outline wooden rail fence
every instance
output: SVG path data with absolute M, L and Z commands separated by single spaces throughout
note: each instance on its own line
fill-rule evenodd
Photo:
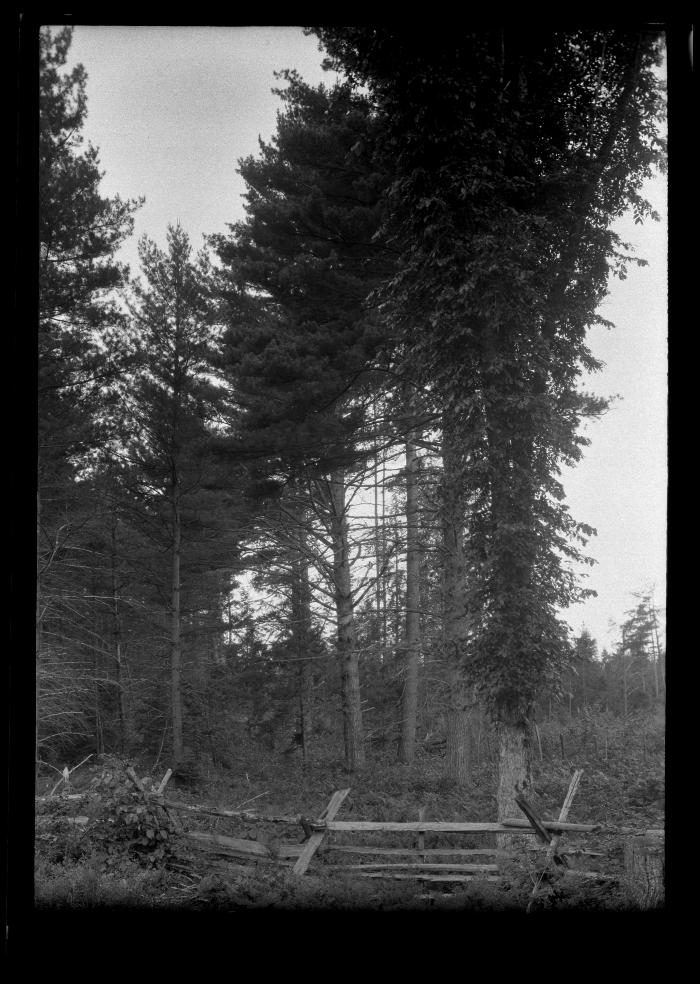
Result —
M 291 867 L 293 877 L 304 876 L 317 852 L 380 860 L 339 861 L 329 868 L 368 878 L 406 879 L 434 882 L 499 881 L 503 879 L 502 855 L 497 847 L 425 847 L 425 834 L 503 834 L 532 835 L 537 843 L 524 849 L 527 854 L 544 852 L 533 886 L 529 909 L 538 896 L 550 892 L 548 873 L 555 867 L 559 877 L 618 880 L 599 872 L 571 868 L 570 859 L 577 857 L 604 858 L 605 852 L 562 846 L 562 838 L 569 833 L 625 836 L 642 845 L 641 851 L 626 846 L 626 858 L 631 858 L 629 866 L 643 873 L 643 883 L 636 896 L 641 904 L 658 905 L 663 893 L 662 829 L 641 830 L 632 827 L 570 822 L 566 819 L 583 771 L 575 770 L 558 820 L 543 820 L 523 797 L 515 797 L 524 817 L 494 821 L 427 821 L 422 810 L 417 821 L 384 821 L 338 820 L 337 815 L 351 790 L 347 788 L 335 791 L 326 807 L 318 817 L 261 815 L 249 811 L 188 804 L 166 798 L 164 792 L 169 777 L 168 773 L 154 793 L 145 789 L 133 770 L 129 770 L 130 776 L 142 792 L 169 810 L 207 817 L 235 818 L 243 822 L 286 825 L 301 829 L 304 838 L 301 843 L 265 842 L 202 831 L 188 831 L 184 835 L 192 849 L 234 860 Z M 417 835 L 415 846 L 395 846 L 337 843 L 334 836 L 353 833 L 409 833 Z M 70 822 L 87 825 L 88 817 L 73 817 Z

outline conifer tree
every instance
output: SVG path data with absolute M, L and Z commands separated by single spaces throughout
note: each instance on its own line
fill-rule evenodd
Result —
M 88 605 L 81 602 L 84 586 L 76 572 L 83 569 L 80 538 L 91 513 L 89 490 L 77 480 L 86 456 L 96 445 L 95 422 L 103 405 L 103 383 L 123 370 L 122 323 L 114 295 L 125 283 L 127 271 L 115 258 L 116 251 L 133 229 L 133 213 L 139 203 L 101 196 L 98 150 L 84 145 L 82 130 L 87 112 L 86 73 L 81 64 L 64 73 L 72 36 L 70 27 L 55 33 L 48 27 L 41 27 L 39 42 L 39 274 L 37 560 L 37 741 L 54 741 L 39 733 L 46 719 L 55 738 L 74 733 L 75 709 L 67 708 L 66 727 L 56 728 L 58 711 L 53 702 L 48 713 L 41 706 L 45 696 L 52 703 L 51 693 L 69 692 L 70 658 L 83 651 L 74 630 L 89 617 Z M 111 331 L 114 343 L 105 349 L 97 340 Z
M 396 177 L 389 194 L 389 224 L 402 246 L 400 269 L 385 293 L 396 332 L 402 332 L 413 358 L 421 363 L 460 432 L 458 472 L 464 493 L 470 570 L 467 598 L 469 633 L 459 648 L 458 663 L 480 687 L 500 730 L 499 817 L 517 813 L 513 795 L 529 787 L 528 712 L 544 682 L 568 660 L 569 642 L 559 611 L 586 595 L 572 566 L 583 560 L 580 549 L 592 530 L 570 518 L 557 476 L 561 463 L 577 462 L 587 441 L 577 431 L 582 418 L 599 413 L 605 404 L 578 391 L 579 375 L 597 366 L 586 345 L 586 329 L 600 319 L 596 311 L 607 290 L 609 264 L 622 273 L 630 257 L 609 224 L 628 207 L 639 222 L 653 213 L 641 193 L 642 183 L 663 160 L 663 144 L 657 131 L 662 95 L 654 70 L 660 59 L 659 35 L 641 26 L 625 30 L 554 31 L 536 30 L 463 31 L 448 37 L 442 28 L 315 28 L 335 64 L 365 85 L 384 121 L 383 138 L 393 154 Z
M 101 176 L 97 149 L 90 145 L 84 150 L 81 132 L 87 111 L 86 73 L 80 64 L 68 74 L 59 71 L 66 64 L 72 31 L 66 27 L 54 36 L 48 26 L 40 32 L 39 231 L 40 238 L 39 303 L 39 461 L 50 460 L 46 470 L 54 474 L 60 465 L 69 466 L 71 454 L 80 450 L 86 440 L 91 408 L 99 394 L 98 382 L 119 370 L 119 337 L 115 332 L 108 356 L 95 343 L 99 331 L 120 323 L 114 292 L 124 285 L 127 271 L 114 257 L 118 248 L 132 230 L 136 202 L 123 202 L 119 197 L 103 198 L 99 192 Z
M 583 628 L 580 634 L 574 641 L 574 664 L 580 683 L 582 706 L 586 707 L 590 700 L 590 690 L 597 654 L 597 644 L 587 629 Z
M 196 609 L 197 586 L 204 574 L 225 565 L 225 552 L 232 566 L 238 513 L 233 509 L 223 518 L 217 468 L 207 453 L 226 399 L 225 389 L 215 380 L 215 357 L 219 336 L 210 289 L 210 270 L 204 253 L 193 260 L 188 235 L 178 226 L 168 226 L 166 251 L 145 236 L 138 243 L 144 281 L 134 283 L 130 314 L 140 365 L 120 388 L 118 452 L 129 462 L 124 480 L 131 495 L 141 504 L 142 528 L 153 544 L 165 549 L 170 561 L 169 577 L 159 582 L 166 604 L 169 637 L 170 707 L 173 767 L 181 765 L 186 757 L 183 717 L 183 631 Z M 166 573 L 156 570 L 156 584 Z
M 373 159 L 368 134 L 372 125 L 367 101 L 344 86 L 311 88 L 291 72 L 284 74 L 289 88 L 280 92 L 287 109 L 278 115 L 277 133 L 270 145 L 262 144 L 260 158 L 242 160 L 240 170 L 249 187 L 246 220 L 233 227 L 231 237 L 212 237 L 225 271 L 224 293 L 230 326 L 225 359 L 241 411 L 241 430 L 236 453 L 247 455 L 260 475 L 280 479 L 299 474 L 314 493 L 313 505 L 321 514 L 331 541 L 339 658 L 342 669 L 347 768 L 361 768 L 364 759 L 360 705 L 359 670 L 355 642 L 353 586 L 349 558 L 347 484 L 349 473 L 367 453 L 359 448 L 364 431 L 365 406 L 360 387 L 385 341 L 377 314 L 366 304 L 369 291 L 392 267 L 393 255 L 375 235 L 380 219 L 378 207 L 387 178 Z

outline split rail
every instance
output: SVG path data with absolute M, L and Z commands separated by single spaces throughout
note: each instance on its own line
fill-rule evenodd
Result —
M 567 818 L 583 771 L 575 770 L 557 820 L 542 819 L 523 796 L 516 797 L 516 802 L 525 816 L 497 821 L 434 821 L 425 819 L 422 810 L 417 821 L 373 821 L 336 819 L 350 792 L 350 788 L 335 791 L 323 812 L 316 818 L 260 815 L 247 811 L 194 806 L 157 796 L 166 808 L 193 814 L 237 818 L 248 823 L 271 823 L 301 828 L 304 840 L 300 843 L 279 842 L 266 844 L 262 841 L 194 831 L 186 834 L 192 845 L 204 851 L 237 860 L 277 864 L 291 867 L 293 876 L 304 876 L 317 855 L 350 857 L 325 866 L 325 871 L 336 871 L 368 878 L 415 880 L 427 882 L 503 881 L 504 854 L 496 847 L 425 847 L 425 835 L 461 834 L 469 836 L 494 834 L 533 837 L 536 843 L 524 849 L 527 854 L 535 855 L 533 886 L 530 904 L 550 890 L 552 882 L 558 878 L 577 879 L 618 880 L 616 876 L 571 866 L 572 858 L 606 858 L 606 852 L 577 847 L 562 842 L 567 835 L 589 835 L 625 837 L 660 843 L 664 830 L 598 824 L 569 822 Z M 392 834 L 415 834 L 416 841 L 410 846 L 343 843 L 343 837 L 352 834 Z
M 165 797 L 164 791 L 170 776 L 170 769 L 155 792 L 147 790 L 131 768 L 128 773 L 139 789 L 166 809 L 195 816 L 236 819 L 247 824 L 270 824 L 299 829 L 303 835 L 301 843 L 233 837 L 214 832 L 188 831 L 183 835 L 193 849 L 228 860 L 289 866 L 296 877 L 305 875 L 317 854 L 350 856 L 353 860 L 326 865 L 324 869 L 369 878 L 415 880 L 429 882 L 503 881 L 506 855 L 496 847 L 425 847 L 425 834 L 501 835 L 532 836 L 536 844 L 524 848 L 527 854 L 544 852 L 544 858 L 535 858 L 531 906 L 540 895 L 547 894 L 556 878 L 619 880 L 616 876 L 572 867 L 570 859 L 578 857 L 604 858 L 607 852 L 584 849 L 562 843 L 564 836 L 585 834 L 623 836 L 639 843 L 652 843 L 656 847 L 651 857 L 659 857 L 658 845 L 662 845 L 663 830 L 569 822 L 567 818 L 583 771 L 574 771 L 558 820 L 543 819 L 523 796 L 514 798 L 524 817 L 495 821 L 431 821 L 421 810 L 417 821 L 373 821 L 336 819 L 352 789 L 336 790 L 319 817 L 259 815 L 248 810 L 235 810 L 184 803 Z M 415 844 L 407 846 L 342 843 L 337 837 L 350 834 L 392 834 L 415 834 Z M 76 817 L 74 823 L 87 822 L 87 818 Z M 646 872 L 648 859 L 645 853 L 643 865 Z

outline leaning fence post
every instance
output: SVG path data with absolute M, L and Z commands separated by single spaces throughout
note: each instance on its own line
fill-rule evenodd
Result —
M 156 795 L 162 795 L 173 773 L 171 768 L 168 768 L 156 792 Z
M 326 836 L 326 829 L 312 834 L 305 844 L 301 854 L 293 868 L 292 874 L 299 877 L 305 873 L 311 860 Z M 350 792 L 350 788 L 335 791 L 327 807 L 317 820 L 329 822 L 334 819 L 343 802 Z
M 128 767 L 125 772 L 134 783 L 140 792 L 145 794 L 146 791 L 141 780 L 136 773 L 133 767 Z
M 531 910 L 534 901 L 537 896 L 540 884 L 552 860 L 556 858 L 556 850 L 562 833 L 557 833 L 552 838 L 549 843 L 545 857 L 543 868 L 533 888 L 530 900 L 527 907 L 527 913 Z M 574 771 L 565 799 L 560 812 L 559 821 L 565 821 L 567 817 L 581 777 L 584 770 L 579 769 Z

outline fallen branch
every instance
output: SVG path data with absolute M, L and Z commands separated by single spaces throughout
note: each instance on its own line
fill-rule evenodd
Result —
M 81 793 L 69 794 L 64 797 L 65 800 L 78 800 L 87 798 L 90 794 L 86 792 Z M 52 798 L 51 794 L 35 797 L 35 802 L 46 802 Z
M 90 822 L 90 818 L 85 816 L 70 817 L 60 816 L 39 816 L 34 819 L 37 826 L 46 826 L 54 824 L 64 824 L 80 826 L 85 826 Z
M 151 794 L 152 798 L 158 799 L 163 806 L 171 809 L 209 816 L 235 817 L 250 822 L 270 822 L 291 824 L 299 827 L 298 817 L 282 816 L 263 816 L 250 813 L 246 811 L 232 810 L 184 803 L 167 799 Z M 314 829 L 319 828 L 319 823 L 313 823 Z
M 235 806 L 234 809 L 239 809 L 246 804 L 264 796 L 269 795 L 269 790 L 259 794 Z

